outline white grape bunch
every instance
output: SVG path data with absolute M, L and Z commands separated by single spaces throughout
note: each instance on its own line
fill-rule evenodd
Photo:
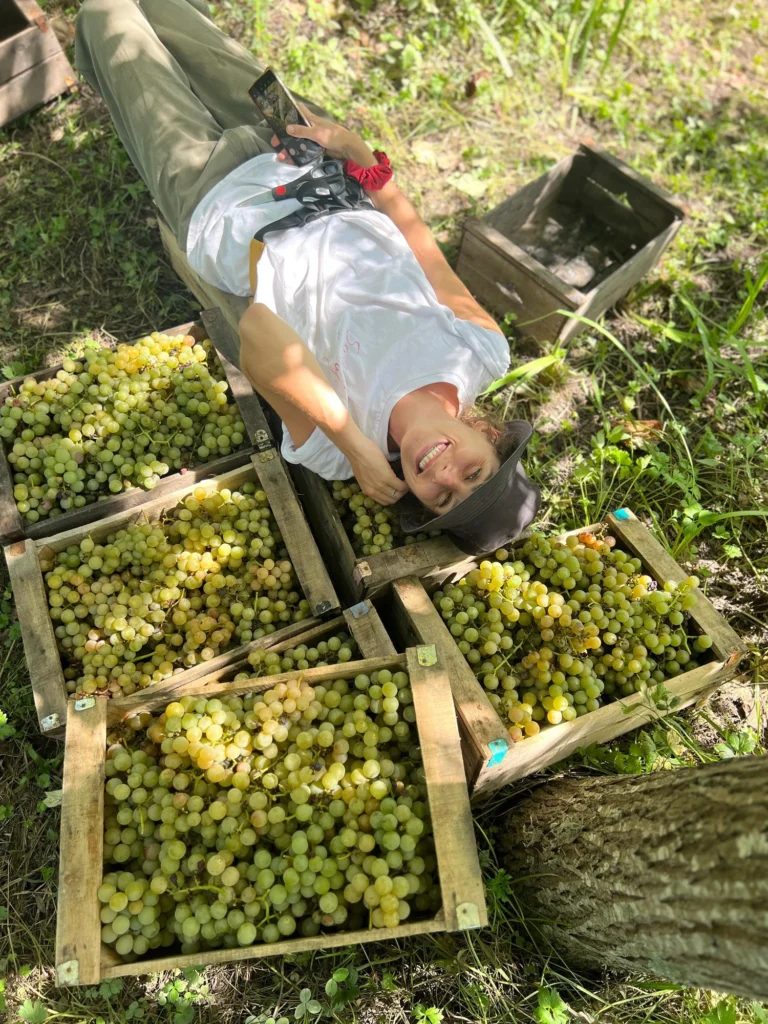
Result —
M 652 578 L 642 572 L 642 561 L 615 547 L 615 539 L 583 532 L 558 542 L 535 532 L 518 549 L 497 551 L 495 561 L 485 560 L 457 584 L 434 592 L 433 602 L 515 742 L 537 734 L 542 727 L 572 720 L 599 708 L 606 701 L 651 689 L 696 665 L 712 645 L 711 637 L 687 632 L 685 613 L 695 606 L 698 580 L 694 577 L 658 588 Z
M 361 492 L 359 485 L 354 481 L 334 481 L 332 485 L 333 499 L 356 555 L 370 555 L 426 540 L 440 535 L 440 531 L 407 535 L 402 531 L 396 506 L 383 506 Z
M 102 940 L 132 961 L 159 947 L 177 947 L 183 953 L 275 942 L 295 935 L 312 936 L 328 930 L 394 927 L 414 914 L 434 914 L 441 903 L 427 797 L 408 674 L 384 670 L 311 688 L 299 675 L 255 695 L 212 698 L 186 696 L 169 704 L 162 714 L 139 713 L 110 738 L 106 763 L 104 861 L 106 870 L 100 890 Z
M 314 644 L 303 643 L 280 652 L 259 648 L 250 652 L 248 656 L 248 662 L 252 669 L 251 673 L 244 673 L 234 678 L 254 678 L 286 672 L 299 671 L 318 666 L 345 663 L 353 659 L 358 650 L 355 640 L 342 631 Z
M 237 451 L 245 442 L 245 430 L 235 401 L 228 397 L 228 385 L 210 340 L 197 342 L 190 336 L 171 336 L 155 333 L 132 344 L 119 344 L 115 350 L 89 349 L 81 359 L 66 359 L 54 377 L 40 381 L 26 377 L 17 394 L 7 397 L 0 409 L 0 437 L 5 443 L 14 485 L 13 495 L 20 515 L 31 524 L 138 486 L 151 490 L 164 475 Z
M 267 636 L 285 624 L 304 620 L 310 613 L 264 492 L 250 481 L 236 491 L 200 485 L 156 522 L 137 521 L 97 542 L 89 536 L 56 554 L 45 548 L 39 557 L 56 637 L 69 693 L 130 693 L 212 658 L 228 648 Z

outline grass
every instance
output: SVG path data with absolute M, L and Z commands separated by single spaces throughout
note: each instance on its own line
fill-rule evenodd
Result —
M 633 0 L 357 0 L 222 1 L 215 17 L 290 81 L 386 150 L 450 258 L 455 258 L 464 217 L 486 210 L 573 149 L 578 136 L 589 135 L 684 200 L 690 213 L 664 263 L 597 327 L 588 327 L 563 355 L 508 328 L 516 374 L 485 400 L 537 424 L 529 465 L 544 490 L 542 525 L 567 528 L 587 522 L 627 504 L 651 523 L 678 560 L 696 565 L 711 598 L 751 645 L 753 655 L 739 684 L 715 696 L 706 708 L 575 758 L 566 771 L 635 773 L 762 751 L 766 736 L 760 693 L 768 659 L 768 455 L 765 444 L 768 371 L 765 303 L 768 169 L 765 43 L 767 3 L 723 6 Z M 476 819 L 492 924 L 484 932 L 298 956 L 109 984 L 85 990 L 57 990 L 52 975 L 59 811 L 46 796 L 60 787 L 61 749 L 39 737 L 11 594 L 0 592 L 0 666 L 2 677 L 0 732 L 0 1005 L 10 1021 L 264 1024 L 269 1018 L 374 1022 L 621 1022 L 625 1024 L 763 1024 L 765 1009 L 648 978 L 580 978 L 536 948 L 512 884 L 494 854 L 496 824 L 530 780 L 506 791 Z M 101 103 L 85 88 L 0 131 L 0 365 L 6 377 L 51 363 L 92 337 L 128 339 L 184 320 L 198 308 L 163 258 L 150 197 L 128 162 Z M 324 986 L 340 968 L 355 969 L 333 1001 Z M 70 18 L 76 9 L 48 3 L 48 9 Z

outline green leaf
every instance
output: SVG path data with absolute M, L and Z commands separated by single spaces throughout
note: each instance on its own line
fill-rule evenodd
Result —
M 516 381 L 525 382 L 562 360 L 566 354 L 564 349 L 558 348 L 553 354 L 532 360 L 516 367 L 504 376 L 491 383 L 487 389 L 479 396 L 481 398 Z
M 9 914 L 8 908 L 4 906 L 0 906 L 0 921 L 4 922 L 8 920 Z
M 381 988 L 386 991 L 396 991 L 398 987 L 393 975 L 391 972 L 385 972 L 382 977 L 381 984 Z
M 737 1014 L 735 1005 L 730 1001 L 723 1000 L 719 1003 L 711 1010 L 701 1018 L 700 1024 L 736 1024 Z
M 338 991 L 338 985 L 334 978 L 330 978 L 326 983 L 325 987 L 325 991 L 328 996 L 332 997 L 336 995 Z
M 346 981 L 349 976 L 350 972 L 347 968 L 342 967 L 334 971 L 333 975 L 333 979 L 337 982 L 342 982 Z
M 27 998 L 18 1010 L 18 1015 L 20 1019 L 27 1022 L 27 1024 L 43 1024 L 48 1018 L 48 1011 L 44 1004 L 38 1000 L 32 1001 Z
M 539 1024 L 566 1024 L 570 1015 L 567 1005 L 563 1001 L 556 990 L 548 987 L 540 987 L 538 993 L 538 1006 L 534 1011 L 534 1015 Z

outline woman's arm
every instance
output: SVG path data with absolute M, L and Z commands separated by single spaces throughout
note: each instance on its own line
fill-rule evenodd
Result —
M 395 476 L 383 452 L 362 433 L 329 383 L 315 357 L 292 328 L 263 304 L 256 303 L 251 305 L 240 320 L 241 362 L 243 372 L 256 391 L 271 405 L 285 425 L 297 449 L 304 445 L 317 426 L 346 456 L 363 491 L 380 503 L 388 506 L 406 493 L 408 487 Z
M 434 290 L 439 301 L 453 311 L 458 318 L 476 323 L 486 328 L 502 333 L 495 321 L 476 301 L 449 265 L 432 234 L 412 204 L 391 179 L 381 190 L 368 193 L 376 208 L 388 216 L 402 233 Z M 302 111 L 310 122 L 310 127 L 299 125 L 289 125 L 286 130 L 291 134 L 317 141 L 331 155 L 341 159 L 349 159 L 362 166 L 373 167 L 378 162 L 365 142 L 349 130 L 317 116 L 304 107 Z M 275 137 L 272 144 L 279 143 Z

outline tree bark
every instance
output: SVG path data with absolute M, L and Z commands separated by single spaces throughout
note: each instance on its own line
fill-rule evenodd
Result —
M 514 889 L 545 941 L 570 964 L 588 969 L 609 969 L 656 975 L 679 983 L 715 989 L 758 1000 L 768 999 L 768 756 L 736 758 L 725 763 L 631 777 L 565 780 L 544 785 L 516 806 L 505 823 L 501 846 L 507 872 L 519 880 Z

